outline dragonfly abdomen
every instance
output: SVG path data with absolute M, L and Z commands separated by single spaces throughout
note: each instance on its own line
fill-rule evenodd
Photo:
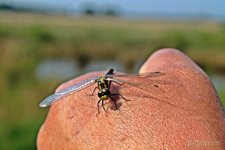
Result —
M 110 90 L 108 88 L 104 88 L 104 89 L 99 90 L 98 95 L 99 98 L 103 100 L 107 100 L 108 98 L 109 93 L 110 95 Z

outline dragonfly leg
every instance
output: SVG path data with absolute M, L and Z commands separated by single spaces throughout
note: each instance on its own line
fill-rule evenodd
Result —
M 102 100 L 101 98 L 97 103 L 98 114 L 97 112 L 96 117 L 99 113 L 100 115 L 99 104 Z
M 113 94 L 109 95 L 109 96 L 114 103 L 115 106 L 118 111 L 119 109 L 115 100 L 111 95 Z
M 102 100 L 102 106 L 105 112 L 107 112 L 104 106 L 104 100 Z
M 98 87 L 95 87 L 92 93 L 87 95 L 92 96 L 93 96 L 94 93 Z

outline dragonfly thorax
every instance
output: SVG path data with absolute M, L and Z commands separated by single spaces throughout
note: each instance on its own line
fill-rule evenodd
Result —
M 97 80 L 98 86 L 99 91 L 100 90 L 105 88 L 109 88 L 109 86 L 108 81 L 106 77 L 101 77 Z

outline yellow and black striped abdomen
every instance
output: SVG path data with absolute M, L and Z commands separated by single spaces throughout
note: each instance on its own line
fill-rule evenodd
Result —
M 110 89 L 109 85 L 109 81 L 105 78 L 107 77 L 100 77 L 97 82 L 98 82 L 98 90 L 99 88 L 98 97 L 102 100 L 107 100 L 110 94 L 109 87 Z
M 104 88 L 100 90 L 99 89 L 98 96 L 100 98 L 102 99 L 100 100 L 107 100 L 110 94 L 110 92 L 108 88 Z

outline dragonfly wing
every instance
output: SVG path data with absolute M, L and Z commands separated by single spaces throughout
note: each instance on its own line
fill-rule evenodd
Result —
M 55 92 L 58 94 L 66 94 L 71 92 L 75 92 L 80 90 L 86 87 L 91 84 L 95 83 L 97 81 L 95 80 L 99 78 L 98 77 L 95 77 L 88 79 L 80 82 L 76 84 L 62 90 Z
M 150 86 L 154 86 L 159 84 L 163 84 L 166 82 L 164 81 L 162 76 L 166 75 L 164 74 L 166 73 L 158 72 L 148 72 L 150 73 L 133 74 L 117 74 L 108 76 L 110 81 L 111 80 L 118 81 L 120 83 L 126 83 L 132 85 L 147 86 L 145 85 Z
M 44 99 L 39 105 L 41 107 L 46 107 L 51 105 L 62 98 L 72 94 L 89 86 L 95 83 L 97 78 L 98 77 L 94 77 L 89 79 L 88 79 L 80 82 L 71 86 L 70 86 L 51 95 Z
M 150 78 L 163 76 L 166 74 L 162 72 L 148 72 L 146 73 L 132 74 L 109 74 L 106 76 L 111 77 L 115 77 L 128 78 L 126 77 L 133 78 Z
M 117 74 L 109 76 L 110 77 L 106 80 L 114 82 L 118 84 L 123 88 L 120 89 L 120 93 L 128 95 L 132 97 L 136 97 L 150 98 L 157 101 L 171 106 L 177 108 L 182 108 L 178 106 L 163 99 L 166 97 L 163 97 L 164 93 L 164 89 L 160 87 L 162 86 L 161 85 L 167 84 L 171 84 L 171 82 L 166 80 L 163 76 L 165 75 L 165 73 L 157 72 L 149 72 L 151 73 L 137 74 L 127 74 L 129 75 L 123 74 Z M 131 87 L 128 86 L 133 86 L 132 89 L 134 90 L 127 90 Z
M 56 94 L 53 94 L 49 96 L 45 99 L 38 105 L 41 107 L 45 107 L 49 106 L 55 102 L 59 100 L 61 99 L 59 98 L 63 98 L 62 97 L 67 95 L 63 94 L 60 94 L 54 93 Z

